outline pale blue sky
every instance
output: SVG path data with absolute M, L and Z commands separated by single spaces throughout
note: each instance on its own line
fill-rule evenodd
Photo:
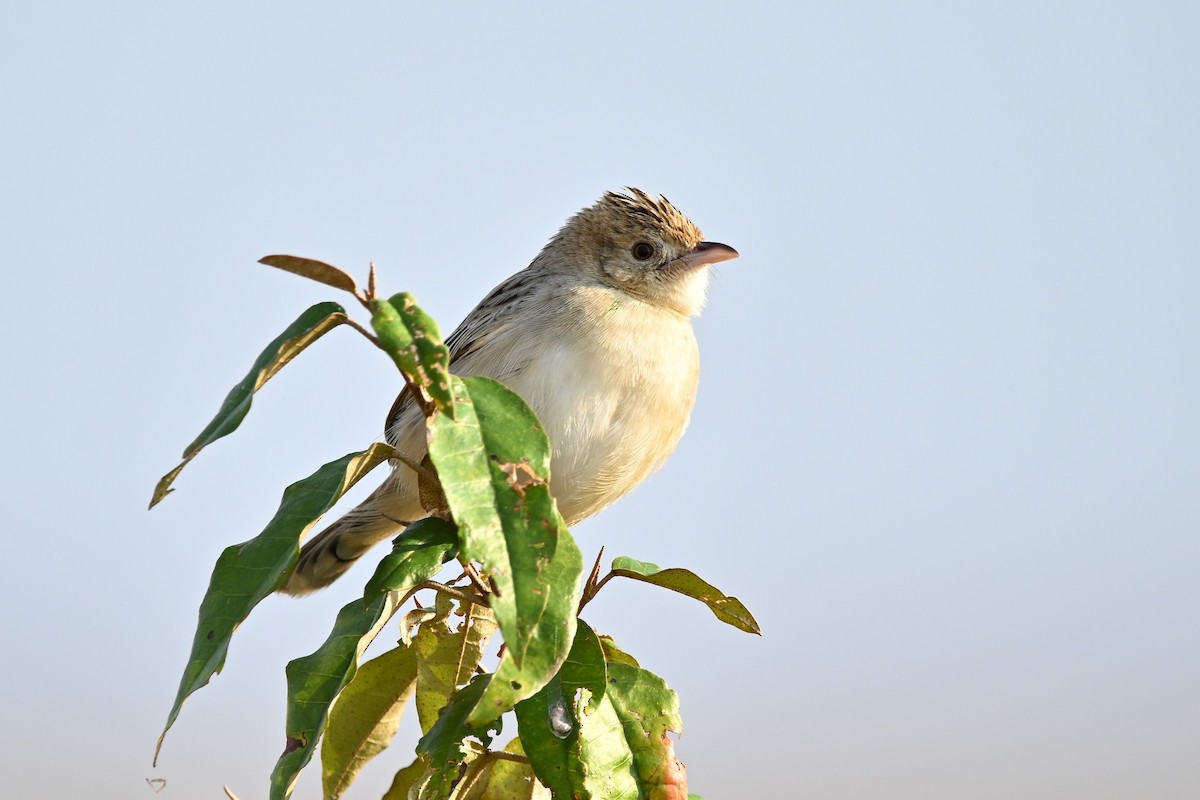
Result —
M 663 193 L 742 259 L 719 266 L 698 331 L 705 370 L 693 423 L 673 461 L 631 497 L 575 530 L 582 547 L 691 568 L 747 603 L 765 628 L 760 640 L 719 624 L 701 605 L 642 586 L 611 584 L 585 615 L 681 692 L 685 730 L 677 749 L 706 800 L 780 797 L 981 800 L 1200 796 L 1200 154 L 1200 13 L 1192 3 L 488 4 L 169 4 L 10 2 L 0 8 L 0 226 L 12 306 L 5 325 L 8 569 L 3 591 L 4 789 L 10 797 L 153 798 L 145 778 L 165 778 L 162 800 L 265 796 L 268 773 L 283 744 L 284 664 L 314 649 L 370 567 L 311 600 L 268 599 L 236 634 L 225 671 L 187 703 L 155 769 L 149 762 L 189 648 L 197 607 L 219 550 L 258 532 L 289 482 L 376 437 L 399 380 L 388 361 L 338 330 L 262 392 L 243 431 L 203 453 L 159 509 L 144 511 L 151 489 L 264 345 L 304 308 L 335 293 L 254 263 L 281 250 L 328 260 L 360 273 L 375 259 L 386 291 L 411 290 L 448 330 L 498 281 L 525 265 L 570 213 L 623 184 Z M 408 727 L 348 796 L 378 798 L 414 744 Z M 295 797 L 318 797 L 315 764 Z

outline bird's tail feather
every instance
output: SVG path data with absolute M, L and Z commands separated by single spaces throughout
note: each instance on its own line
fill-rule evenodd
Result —
M 370 499 L 334 522 L 303 546 L 294 571 L 280 591 L 295 596 L 307 594 L 327 586 L 343 574 L 372 546 L 399 533 L 405 527 L 400 521 L 390 518 L 373 506 Z

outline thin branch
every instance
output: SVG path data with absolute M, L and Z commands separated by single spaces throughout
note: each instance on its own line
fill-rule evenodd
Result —
M 610 570 L 597 584 L 592 594 L 593 598 L 609 580 L 616 576 L 615 572 Z
M 491 757 L 497 760 L 504 760 L 522 764 L 531 764 L 530 760 L 525 756 L 504 751 L 490 751 L 482 757 Z
M 376 336 L 352 318 L 347 317 L 346 323 L 356 330 L 373 343 L 377 347 L 383 350 L 383 346 Z M 360 300 L 364 299 L 355 294 Z M 369 310 L 369 304 L 367 306 Z
M 431 580 L 425 580 L 419 586 L 419 588 L 430 589 L 447 595 L 463 601 L 483 606 L 487 606 L 488 602 L 486 598 Z
M 582 611 L 583 607 L 594 598 L 608 581 L 615 576 L 615 572 L 609 571 L 600 581 L 596 583 L 592 589 L 582 597 L 579 607 L 579 611 Z
M 373 299 L 377 296 L 376 283 L 376 268 L 375 264 L 372 260 L 369 267 L 368 284 L 367 292 L 368 298 Z
M 466 561 L 460 561 L 464 568 L 464 573 L 480 593 L 485 596 L 490 593 L 490 590 L 484 581 L 483 577 L 473 563 Z
M 421 462 L 418 462 L 397 449 L 393 448 L 394 452 L 391 457 L 399 461 L 407 466 L 419 475 L 427 480 L 436 482 L 438 481 L 437 474 L 423 466 Z
M 608 579 L 612 575 L 611 571 L 602 581 L 598 581 L 601 568 L 601 562 L 605 548 L 602 546 L 597 556 L 592 570 L 584 586 L 577 612 L 581 612 L 585 605 L 593 599 L 600 588 Z

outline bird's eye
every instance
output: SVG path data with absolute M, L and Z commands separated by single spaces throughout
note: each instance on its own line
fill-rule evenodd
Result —
M 641 261 L 645 261 L 653 257 L 656 251 L 655 247 L 649 243 L 645 242 L 637 242 L 631 249 L 631 253 L 636 260 Z

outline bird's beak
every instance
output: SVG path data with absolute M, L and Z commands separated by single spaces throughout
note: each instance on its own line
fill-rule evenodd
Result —
M 733 248 L 725 244 L 704 241 L 697 244 L 694 248 L 678 257 L 672 264 L 689 268 L 697 268 L 737 258 L 740 254 Z

